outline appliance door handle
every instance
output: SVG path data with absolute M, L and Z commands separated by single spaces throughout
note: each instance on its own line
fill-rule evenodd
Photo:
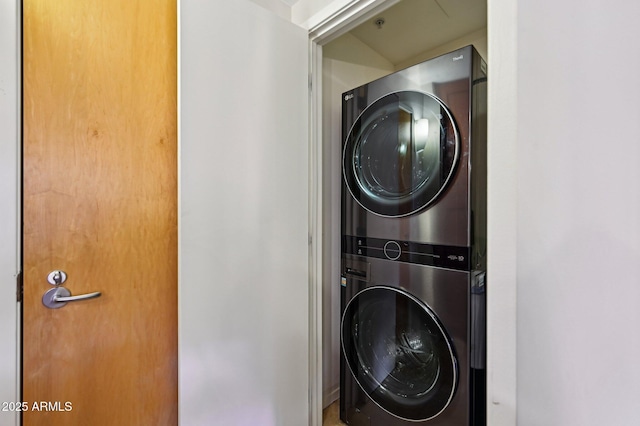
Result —
M 43 305 L 51 309 L 55 309 L 63 307 L 69 302 L 79 301 L 96 298 L 101 296 L 101 292 L 95 292 L 72 296 L 70 291 L 63 287 L 57 287 L 49 290 L 44 294 L 42 299 Z

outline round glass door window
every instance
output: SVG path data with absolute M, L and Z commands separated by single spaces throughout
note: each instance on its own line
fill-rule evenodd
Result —
M 384 287 L 370 287 L 357 294 L 348 304 L 343 315 L 341 330 L 343 352 L 352 375 L 360 386 L 378 406 L 396 417 L 414 421 L 429 420 L 439 415 L 450 403 L 456 390 L 458 373 L 456 360 L 451 342 L 432 310 L 418 299 L 399 289 Z
M 459 154 L 459 138 L 452 116 L 441 101 L 426 93 L 411 91 L 393 92 L 379 99 L 364 110 L 354 123 L 346 139 L 343 154 L 343 174 L 348 188 L 352 195 L 362 207 L 378 215 L 395 217 L 409 215 L 433 203 L 446 186 L 452 177 Z

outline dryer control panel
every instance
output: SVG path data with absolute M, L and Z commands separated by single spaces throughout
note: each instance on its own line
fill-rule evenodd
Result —
M 466 271 L 470 271 L 470 247 L 435 245 L 408 241 L 390 240 L 367 237 L 343 236 L 342 241 L 342 253 L 410 263 Z

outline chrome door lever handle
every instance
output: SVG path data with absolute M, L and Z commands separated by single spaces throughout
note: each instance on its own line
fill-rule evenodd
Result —
M 84 300 L 100 297 L 102 292 L 96 292 L 72 296 L 70 291 L 63 287 L 57 287 L 49 290 L 43 295 L 42 301 L 45 306 L 51 309 L 55 309 L 63 307 L 69 302 Z
M 101 296 L 101 292 L 92 292 L 94 293 L 90 293 L 74 296 L 64 296 L 54 295 L 54 301 L 59 302 L 68 302 L 89 299 L 96 298 Z

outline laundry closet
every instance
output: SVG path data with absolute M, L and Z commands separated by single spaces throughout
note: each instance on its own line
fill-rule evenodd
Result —
M 483 59 L 487 61 L 487 13 L 486 2 L 471 0 L 403 0 L 384 10 L 368 17 L 356 27 L 323 45 L 322 54 L 323 73 L 322 82 L 323 208 L 323 268 L 322 309 L 323 406 L 328 406 L 339 398 L 340 376 L 340 260 L 341 246 L 340 223 L 341 218 L 342 126 L 342 96 L 344 92 L 403 69 L 468 45 L 473 45 Z

